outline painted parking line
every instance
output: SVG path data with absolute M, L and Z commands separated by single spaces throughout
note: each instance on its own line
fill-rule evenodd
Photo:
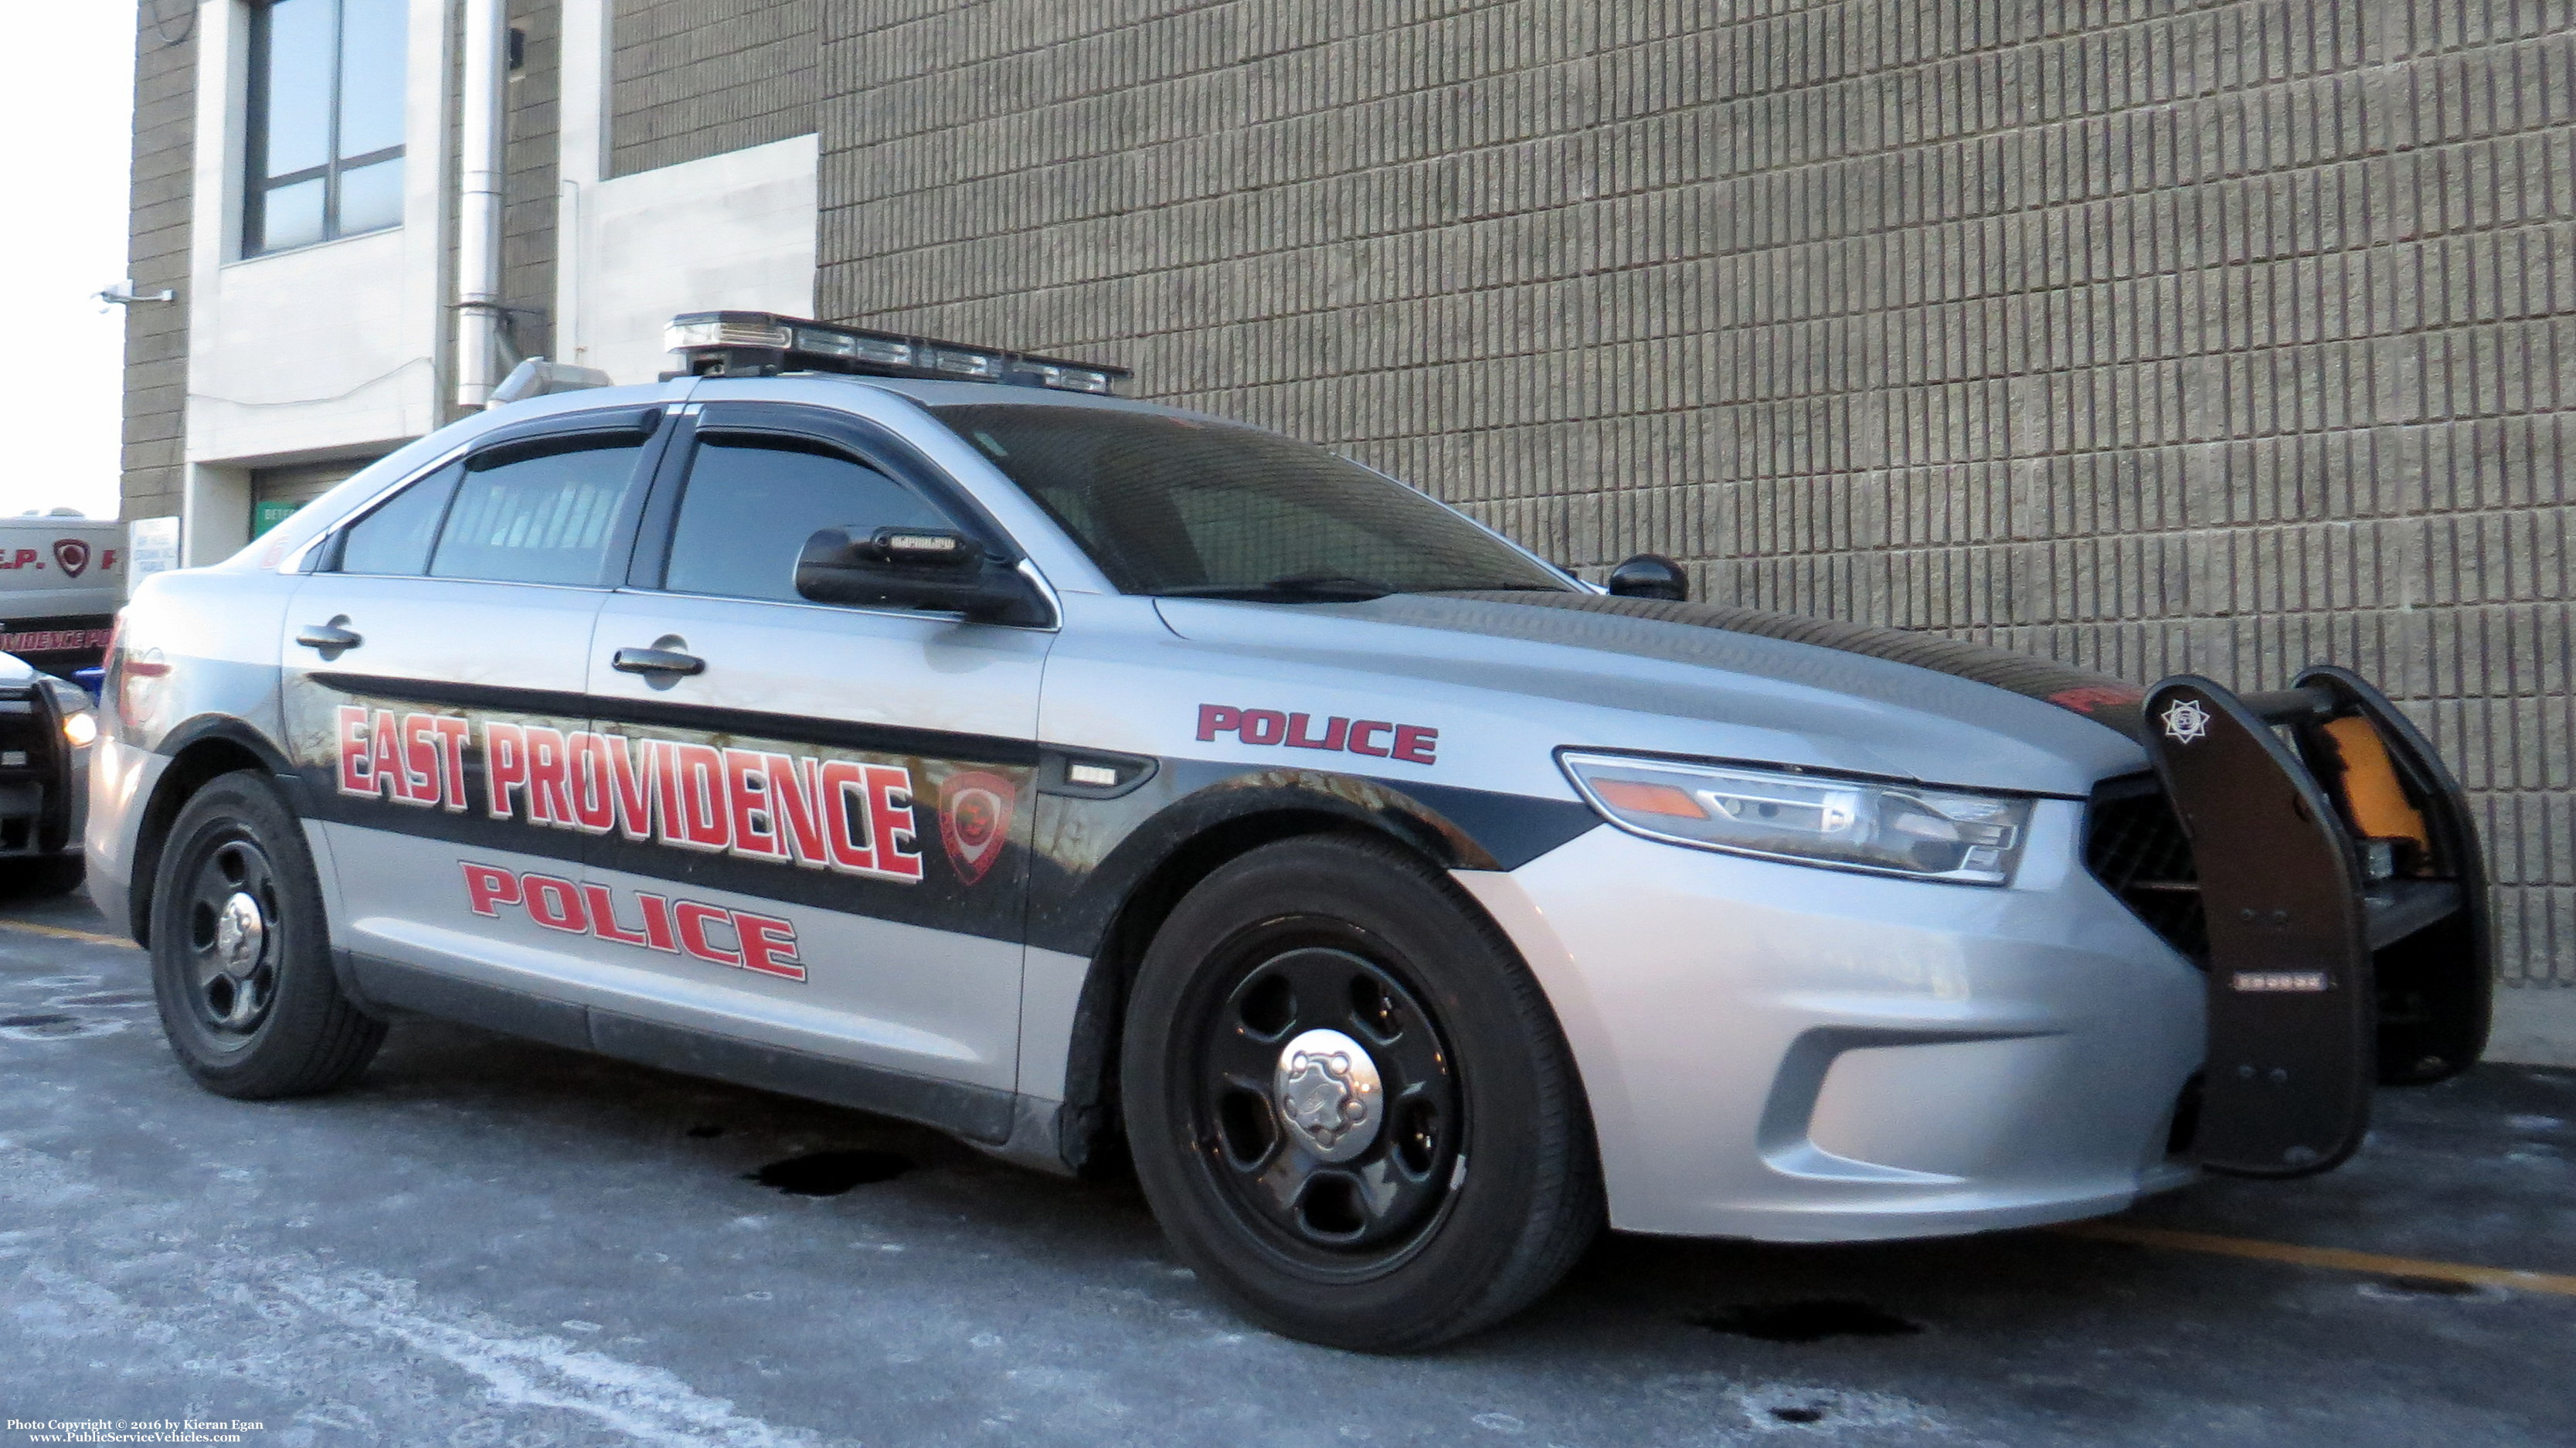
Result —
M 132 940 L 118 936 L 26 921 L 0 919 L 0 930 L 38 935 L 126 949 L 140 949 Z
M 2345 1249 L 2316 1247 L 2107 1221 L 2065 1223 L 2049 1229 L 2063 1235 L 2172 1250 L 2195 1252 L 2394 1277 L 2414 1277 L 2576 1297 L 2576 1276 L 2391 1256 Z

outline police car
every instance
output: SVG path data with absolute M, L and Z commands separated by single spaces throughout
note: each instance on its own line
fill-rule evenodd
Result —
M 564 392 L 493 409 L 388 456 L 222 566 L 154 577 L 121 617 L 87 832 L 97 902 L 149 946 L 168 1039 L 206 1088 L 249 1099 L 328 1089 L 362 1071 L 391 1016 L 417 1012 L 928 1123 L 1012 1160 L 1067 1174 L 1125 1155 L 1181 1257 L 1250 1318 L 1307 1340 L 1381 1351 L 1423 1347 L 1500 1320 L 1555 1282 L 1599 1228 L 1792 1242 L 1964 1233 L 2108 1213 L 2207 1170 L 2285 1177 L 2336 1165 L 2362 1138 L 2373 1082 L 2437 1080 L 2475 1061 L 2485 1036 L 2490 928 L 2477 839 L 2458 789 L 2409 723 L 2366 681 L 2327 665 L 2245 697 L 2193 676 L 2151 688 L 1953 640 L 1686 601 L 1670 564 L 1634 559 L 1599 589 L 1385 475 L 1263 429 L 1115 397 L 1116 369 L 760 314 L 714 313 L 674 323 L 690 371 L 655 386 Z
M 16 655 L 0 653 L 0 894 L 60 894 L 81 883 L 90 745 L 100 731 L 90 695 L 76 684 L 44 672 Z

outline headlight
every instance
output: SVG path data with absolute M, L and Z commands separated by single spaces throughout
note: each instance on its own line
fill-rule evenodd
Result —
M 1567 751 L 1560 760 L 1575 785 L 1607 820 L 1634 833 L 1667 842 L 1785 861 L 1951 882 L 1997 885 L 2007 883 L 2028 830 L 2031 800 L 1796 772 L 1676 762 Z
M 65 738 L 75 748 L 88 746 L 96 740 L 99 730 L 95 714 L 86 708 L 63 716 L 61 727 Z

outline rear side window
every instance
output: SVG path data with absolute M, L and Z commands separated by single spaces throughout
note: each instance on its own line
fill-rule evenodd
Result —
M 885 526 L 952 527 L 941 511 L 894 479 L 835 451 L 791 439 L 748 434 L 702 436 L 693 459 L 674 528 L 664 587 L 673 592 L 796 602 L 795 565 L 806 540 L 820 528 L 842 528 L 861 538 Z
M 437 530 L 465 466 L 458 462 L 414 482 L 345 532 L 338 567 L 344 573 L 415 576 L 426 573 Z
M 609 557 L 629 500 L 637 488 L 642 445 L 633 441 L 604 446 L 593 440 L 562 440 L 497 450 L 468 460 L 431 558 L 429 574 L 440 577 L 489 581 L 589 586 L 605 585 L 622 569 L 623 560 Z

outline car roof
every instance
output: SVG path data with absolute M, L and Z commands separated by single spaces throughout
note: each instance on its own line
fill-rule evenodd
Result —
M 960 405 L 1011 405 L 1075 407 L 1207 420 L 1251 426 L 1239 420 L 1154 402 L 1038 387 L 987 382 L 944 381 L 816 372 L 780 373 L 779 380 L 835 382 L 893 393 L 926 408 Z

